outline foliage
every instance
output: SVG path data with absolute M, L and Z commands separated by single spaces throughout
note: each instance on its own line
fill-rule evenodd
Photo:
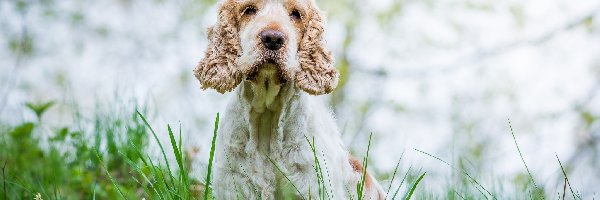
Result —
M 25 122 L 13 127 L 3 127 L 0 137 L 0 160 L 3 166 L 3 183 L 2 196 L 7 196 L 13 199 L 31 199 L 39 192 L 44 199 L 66 198 L 71 199 L 116 199 L 120 198 L 129 199 L 137 199 L 141 197 L 148 197 L 154 199 L 169 199 L 182 198 L 189 199 L 190 193 L 188 189 L 193 181 L 189 179 L 188 169 L 183 166 L 184 158 L 180 144 L 176 152 L 180 174 L 175 177 L 161 164 L 156 165 L 148 155 L 146 151 L 149 142 L 148 123 L 138 111 L 131 114 L 120 116 L 97 116 L 94 120 L 94 129 L 89 133 L 67 127 L 57 128 L 49 132 L 41 119 L 36 122 Z M 35 112 L 39 120 L 48 106 L 32 106 L 26 105 Z M 168 132 L 173 140 L 174 136 L 169 126 Z
M 185 156 L 180 130 L 178 139 L 174 134 L 171 126 L 167 124 L 167 132 L 176 162 L 177 169 L 172 169 L 167 159 L 167 154 L 156 133 L 142 113 L 134 109 L 128 114 L 110 116 L 96 115 L 92 131 L 88 132 L 71 127 L 48 128 L 41 119 L 44 113 L 51 105 L 45 102 L 48 106 L 26 106 L 38 116 L 38 122 L 23 122 L 14 126 L 0 125 L 0 158 L 2 169 L 2 187 L 0 196 L 11 199 L 30 199 L 39 197 L 45 199 L 138 199 L 142 198 L 157 199 L 213 199 L 211 183 L 212 164 L 219 119 L 218 113 L 215 122 L 211 150 L 205 182 L 202 183 L 190 176 L 190 159 Z M 429 189 L 427 185 L 418 188 L 427 173 L 408 167 L 402 179 L 395 179 L 401 159 L 400 158 L 390 178 L 380 178 L 382 184 L 387 186 L 387 199 L 398 199 L 400 191 L 404 191 L 403 199 L 443 198 L 448 199 L 496 199 L 513 198 L 546 199 L 543 185 L 537 185 L 531 172 L 527 170 L 528 177 L 524 183 L 514 183 L 523 190 L 514 194 L 504 194 L 502 188 L 485 186 L 478 179 L 479 174 L 472 174 L 461 165 L 457 168 L 440 158 L 415 148 L 416 151 L 441 162 L 458 174 L 460 181 L 448 185 L 444 194 Z M 318 158 L 314 139 L 305 138 L 315 157 L 314 170 L 318 178 L 318 184 L 313 188 L 320 199 L 332 199 L 333 190 L 327 187 L 326 168 L 321 168 L 325 161 Z M 557 194 L 565 196 L 569 193 L 575 199 L 582 199 L 581 195 L 573 188 L 567 175 L 567 170 L 556 156 L 565 182 L 564 189 Z M 150 138 L 154 138 L 158 144 L 163 160 L 157 162 L 155 158 L 150 157 L 147 150 Z M 283 188 L 285 199 L 306 199 L 311 194 L 300 194 L 295 185 L 289 184 L 294 188 Z M 356 186 L 358 199 L 363 199 L 365 174 Z M 518 152 L 527 168 L 511 126 L 509 125 Z M 363 162 L 365 173 L 368 166 L 370 144 Z M 284 172 L 271 160 L 280 174 Z M 287 176 L 283 174 L 286 179 L 291 182 Z M 383 174 L 379 177 L 387 177 Z

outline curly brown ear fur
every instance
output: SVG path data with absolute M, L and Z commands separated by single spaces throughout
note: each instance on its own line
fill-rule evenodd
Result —
M 237 24 L 235 16 L 234 6 L 227 2 L 220 5 L 218 11 L 219 15 L 217 24 L 207 29 L 209 44 L 204 57 L 195 68 L 194 73 L 197 79 L 200 81 L 202 89 L 212 88 L 221 93 L 227 92 L 232 90 L 241 82 L 243 75 L 237 68 L 237 59 L 241 52 L 240 40 L 238 35 Z
M 298 57 L 300 65 L 300 70 L 296 75 L 295 79 L 297 87 L 312 95 L 319 95 L 329 93 L 337 86 L 338 80 L 338 73 L 336 69 L 333 65 L 333 58 L 330 51 L 325 48 L 325 44 L 323 38 L 324 29 L 321 15 L 317 9 L 313 7 L 307 15 L 308 20 L 304 35 L 301 41 L 298 53 Z

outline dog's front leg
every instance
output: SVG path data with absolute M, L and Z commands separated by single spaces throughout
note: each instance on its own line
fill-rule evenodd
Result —
M 235 109 L 240 107 L 234 106 L 229 107 L 221 123 L 215 151 L 215 175 L 213 187 L 217 195 L 217 199 L 248 199 L 273 199 L 273 194 L 275 190 L 275 179 L 272 166 L 266 157 L 259 153 L 255 138 L 250 135 L 250 128 L 244 116 L 238 113 L 246 113 Z
M 215 173 L 214 186 L 218 199 L 274 199 L 274 195 L 276 187 L 275 182 L 275 178 L 273 170 L 267 160 L 264 159 L 259 156 L 239 157 L 234 155 L 230 155 L 226 157 L 230 160 L 220 163 Z M 241 161 L 237 163 L 232 163 L 231 160 Z

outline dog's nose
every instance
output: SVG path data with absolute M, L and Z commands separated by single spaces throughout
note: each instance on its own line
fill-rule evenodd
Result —
M 265 45 L 265 47 L 271 50 L 277 50 L 281 48 L 284 44 L 286 39 L 285 34 L 279 31 L 273 30 L 263 30 L 265 31 L 261 31 L 259 35 L 263 44 Z

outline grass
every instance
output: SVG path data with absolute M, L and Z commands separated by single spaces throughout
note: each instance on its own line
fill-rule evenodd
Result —
M 314 162 L 313 168 L 315 173 L 317 177 L 317 186 L 318 195 L 319 199 L 333 199 L 332 194 L 334 193 L 332 192 L 328 192 L 327 186 L 322 167 L 321 168 L 321 163 L 318 156 L 317 155 L 317 149 L 316 149 L 314 137 L 312 139 L 312 143 L 311 140 L 306 136 L 305 135 L 306 140 L 309 145 L 312 152 L 313 152 Z M 330 185 L 329 184 L 331 190 L 331 183 Z M 308 195 L 309 197 L 312 195 Z
M 526 170 L 529 176 L 530 180 L 533 184 L 536 194 L 537 196 L 540 191 L 536 184 L 532 174 L 527 165 L 521 151 L 517 142 L 516 136 L 515 136 L 510 119 L 509 118 L 508 122 L 511 134 L 516 147 L 517 151 Z
M 367 159 L 368 161 L 369 154 L 372 138 L 372 132 L 369 136 L 369 139 L 367 147 L 367 152 L 366 156 L 363 160 L 363 161 L 362 165 L 364 166 L 361 179 L 359 183 L 357 185 L 357 195 L 359 200 L 362 200 L 365 192 L 364 191 L 365 187 L 364 189 L 366 179 L 368 164 Z
M 159 139 L 158 134 L 145 117 L 145 109 L 133 108 L 126 112 L 110 112 L 110 114 L 98 114 L 92 119 L 79 118 L 78 120 L 91 122 L 93 129 L 78 128 L 83 126 L 77 124 L 69 127 L 50 127 L 44 123 L 43 115 L 54 103 L 26 104 L 36 117 L 37 121 L 27 121 L 13 126 L 0 122 L 0 165 L 2 172 L 2 182 L 0 189 L 1 199 L 142 199 L 213 199 L 212 176 L 216 139 L 218 134 L 219 114 L 216 114 L 207 169 L 203 182 L 190 175 L 191 161 L 182 143 L 181 124 L 177 138 L 171 125 L 167 125 L 166 130 L 163 134 L 168 134 L 170 145 L 163 145 Z M 528 182 L 515 186 L 523 189 L 514 194 L 505 195 L 503 190 L 488 182 L 483 183 L 478 178 L 483 175 L 468 171 L 461 164 L 457 167 L 432 154 L 416 149 L 417 152 L 441 162 L 445 166 L 449 167 L 462 180 L 447 185 L 443 192 L 430 189 L 427 184 L 437 180 L 427 179 L 426 173 L 411 166 L 404 170 L 400 167 L 404 153 L 398 160 L 392 173 L 380 175 L 378 180 L 385 186 L 387 199 L 543 199 L 550 198 L 535 179 L 526 163 L 509 120 L 510 132 L 520 158 L 528 175 Z M 323 152 L 318 149 L 314 138 L 306 137 L 306 141 L 313 154 L 314 160 L 313 170 L 317 178 L 317 185 L 311 188 L 310 194 L 301 194 L 294 184 L 284 195 L 284 199 L 311 199 L 316 196 L 320 199 L 337 199 L 332 189 L 326 160 L 322 159 Z M 559 199 L 571 196 L 574 199 L 584 199 L 572 185 L 565 167 L 557 155 L 557 160 L 565 183 L 558 188 Z M 359 200 L 364 199 L 365 182 L 372 137 L 371 133 L 363 161 L 364 170 L 360 181 L 356 186 L 356 194 L 351 194 Z M 148 146 L 153 138 L 160 149 L 160 159 L 149 156 Z M 269 160 L 290 184 L 291 181 L 273 160 Z M 168 155 L 166 147 L 173 149 L 173 155 Z M 176 162 L 167 162 L 169 156 L 174 157 Z M 237 186 L 231 186 L 231 191 L 236 191 Z M 402 179 L 396 177 L 403 173 Z
M 217 133 L 218 129 L 219 119 L 219 113 L 217 113 L 216 117 L 215 122 L 212 141 L 211 143 L 211 147 L 208 166 L 206 179 L 205 184 L 205 192 L 204 199 L 209 199 L 209 197 L 211 193 L 210 187 L 212 170 L 212 166 L 214 158 L 214 154 L 215 150 Z
M 426 172 L 425 172 L 420 176 L 419 177 L 412 186 L 411 188 L 408 192 L 408 193 L 404 199 L 411 199 L 412 195 L 413 195 L 416 188 L 419 183 L 424 177 L 426 174 Z

